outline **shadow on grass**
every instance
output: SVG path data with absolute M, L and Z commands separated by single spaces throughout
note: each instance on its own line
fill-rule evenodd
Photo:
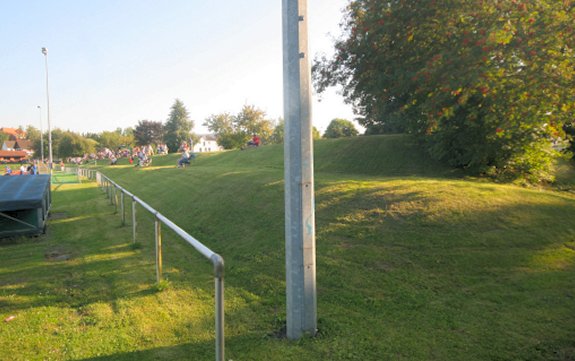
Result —
M 79 361 L 128 361 L 165 360 L 195 360 L 199 361 L 204 360 L 214 360 L 215 358 L 215 347 L 213 342 L 204 342 L 206 343 L 194 344 L 184 344 L 180 345 L 154 348 L 145 350 L 113 354 L 111 355 L 77 359 Z
M 575 316 L 571 311 L 575 305 L 575 251 L 575 219 L 566 215 L 575 214 L 575 199 L 562 194 L 529 190 L 513 187 L 450 181 L 391 181 L 378 182 L 331 182 L 320 185 L 317 195 L 318 255 L 318 290 L 327 306 L 322 312 L 334 313 L 352 318 L 352 310 L 368 312 L 371 319 L 361 323 L 366 328 L 384 325 L 382 334 L 395 327 L 423 343 L 430 341 L 426 333 L 449 339 L 457 347 L 470 347 L 475 350 L 470 359 L 553 359 L 554 354 L 574 355 L 572 339 Z M 438 354 L 415 357 L 444 359 L 439 349 Z
M 35 265 L 27 264 L 20 271 L 8 272 L 3 272 L 0 278 L 0 287 L 6 297 L 0 299 L 0 306 L 4 312 L 16 312 L 23 309 L 42 306 L 53 306 L 64 305 L 76 308 L 95 302 L 113 302 L 120 297 L 125 298 L 131 298 L 154 293 L 153 286 L 154 280 L 153 265 L 149 265 L 150 273 L 148 280 L 142 278 L 142 271 L 126 264 L 127 260 L 117 260 L 99 261 L 81 264 L 77 264 L 75 259 L 63 261 L 41 261 Z M 60 253 L 65 254 L 65 249 L 59 248 L 64 250 Z
M 120 352 L 108 355 L 94 357 L 74 359 L 77 361 L 133 361 L 162 360 L 180 361 L 178 360 L 210 361 L 215 359 L 215 340 L 202 342 L 179 344 L 177 345 L 151 348 L 137 351 L 125 352 Z M 253 338 L 246 336 L 237 336 L 233 337 L 227 337 L 224 352 L 225 360 L 245 359 L 244 357 L 252 352 L 257 355 L 261 353 L 256 350 L 242 350 L 255 346 Z M 261 346 L 263 341 L 260 339 L 256 342 Z M 241 357 L 237 352 L 241 352 Z
M 568 352 L 573 339 L 573 285 L 574 262 L 569 249 L 561 246 L 575 237 L 575 219 L 565 216 L 575 214 L 575 200 L 557 195 L 491 185 L 468 185 L 464 182 L 414 179 L 318 182 L 318 308 L 327 325 L 325 332 L 333 337 L 326 341 L 336 356 L 328 359 L 353 359 L 362 342 L 370 347 L 369 359 L 375 360 L 377 355 L 398 355 L 397 359 L 529 359 L 550 359 L 554 352 Z M 247 320 L 254 315 L 271 319 L 276 307 L 283 308 L 284 271 L 282 254 L 281 183 L 267 189 L 260 187 L 273 179 L 255 175 L 233 174 L 210 184 L 192 183 L 202 188 L 184 200 L 168 196 L 193 182 L 188 177 L 194 172 L 179 172 L 181 179 L 167 181 L 168 170 L 158 170 L 163 176 L 150 184 L 141 177 L 138 189 L 160 205 L 159 210 L 173 215 L 173 221 L 189 229 L 199 229 L 226 259 L 226 293 L 235 288 L 247 291 L 242 294 L 257 312 L 238 315 L 231 311 L 229 328 L 233 329 L 242 321 L 254 329 L 266 321 Z M 73 247 L 78 256 L 62 263 L 47 263 L 41 254 L 31 254 L 31 247 L 23 247 L 18 255 L 4 256 L 2 267 L 20 267 L 7 276 L 12 280 L 0 289 L 31 300 L 24 307 L 62 303 L 80 307 L 86 303 L 102 301 L 114 302 L 119 297 L 134 297 L 147 294 L 153 281 L 153 260 L 128 249 L 129 226 L 120 238 L 108 232 L 110 221 L 111 206 L 88 227 L 101 233 L 101 238 L 87 235 L 77 224 L 59 224 L 53 236 L 65 243 L 46 242 L 52 247 Z M 87 360 L 213 359 L 213 342 L 199 342 L 96 357 Z M 242 328 L 243 337 L 228 337 L 228 343 L 235 352 L 261 340 L 261 333 Z M 176 263 L 182 273 L 189 249 L 175 248 L 166 252 L 166 257 L 180 257 Z M 250 213 L 245 211 L 255 194 L 259 202 Z M 151 254 L 152 244 L 149 240 L 143 243 L 142 253 Z M 45 290 L 55 292 L 34 300 L 34 292 Z M 76 200 L 84 196 L 68 191 L 60 195 Z M 69 213 L 73 217 L 82 204 L 74 204 Z M 249 352 L 240 352 L 241 359 L 248 359 Z M 6 307 L 19 307 L 9 301 Z M 196 207 L 181 203 L 202 204 Z
M 4 312 L 17 312 L 24 309 L 43 306 L 69 306 L 77 309 L 91 303 L 106 302 L 113 304 L 119 298 L 126 299 L 144 296 L 155 292 L 155 280 L 153 225 L 149 216 L 139 214 L 138 248 L 131 243 L 131 226 L 122 227 L 120 215 L 114 213 L 114 208 L 100 191 L 95 188 L 89 191 L 81 188 L 55 191 L 53 214 L 61 213 L 65 216 L 49 221 L 47 234 L 36 238 L 16 238 L 0 243 L 0 309 Z M 206 292 L 213 290 L 206 286 Z M 206 279 L 212 275 L 207 273 Z M 169 274 L 168 267 L 165 274 Z

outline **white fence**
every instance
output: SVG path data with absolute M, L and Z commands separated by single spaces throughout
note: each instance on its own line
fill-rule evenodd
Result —
M 76 173 L 80 176 L 96 181 L 99 187 L 103 189 L 110 200 L 110 203 L 115 206 L 117 212 L 119 204 L 122 220 L 122 224 L 126 225 L 126 216 L 125 197 L 131 198 L 132 202 L 132 242 L 136 242 L 137 221 L 136 220 L 136 205 L 139 204 L 146 210 L 155 216 L 156 274 L 157 282 L 160 282 L 162 277 L 162 242 L 161 225 L 162 223 L 172 230 L 193 247 L 206 258 L 212 262 L 214 269 L 215 291 L 215 329 L 216 343 L 215 347 L 216 355 L 216 361 L 224 361 L 224 261 L 222 257 L 211 250 L 143 201 L 117 184 L 99 171 L 81 168 L 67 168 L 62 171 Z M 120 197 L 118 201 L 118 192 Z

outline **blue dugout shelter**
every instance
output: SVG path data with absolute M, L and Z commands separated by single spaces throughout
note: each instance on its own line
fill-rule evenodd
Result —
M 20 235 L 35 234 L 44 233 L 51 203 L 50 184 L 50 175 L 20 175 L 18 176 L 4 176 L 0 177 L 0 237 L 8 237 Z

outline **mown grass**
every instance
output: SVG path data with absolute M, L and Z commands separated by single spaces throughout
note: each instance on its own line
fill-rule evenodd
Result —
M 54 171 L 52 174 L 52 180 L 51 180 L 53 184 L 75 183 L 79 183 L 80 181 L 79 177 L 75 174 L 71 173 L 66 173 L 58 171 Z
M 282 147 L 278 146 L 201 156 L 188 168 L 176 169 L 177 155 L 156 157 L 152 167 L 142 169 L 122 164 L 103 171 L 226 259 L 226 358 L 234 360 L 572 360 L 575 356 L 575 198 L 571 193 L 521 188 L 466 179 L 420 155 L 407 138 L 394 136 L 316 142 L 317 273 L 319 329 L 318 336 L 293 342 L 277 336 L 285 321 L 285 296 Z M 38 238 L 5 242 L 0 245 L 0 317 L 17 316 L 14 320 L 0 324 L 0 359 L 107 360 L 213 360 L 213 284 L 210 265 L 175 236 L 166 231 L 163 238 L 166 287 L 161 291 L 154 285 L 153 230 L 150 217 L 139 211 L 139 247 L 131 246 L 130 226 L 120 227 L 120 219 L 102 193 L 89 183 L 60 186 L 54 192 L 54 215 L 62 214 L 51 221 L 48 235 Z M 45 255 L 69 254 L 71 259 L 58 261 Z

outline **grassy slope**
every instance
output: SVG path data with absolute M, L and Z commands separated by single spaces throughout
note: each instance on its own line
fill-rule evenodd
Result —
M 292 342 L 270 336 L 282 326 L 285 314 L 282 147 L 276 146 L 199 157 L 189 169 L 175 169 L 176 156 L 157 157 L 152 168 L 138 169 L 125 165 L 105 172 L 226 258 L 226 358 L 237 360 L 488 360 L 567 360 L 575 357 L 575 218 L 575 200 L 571 195 L 462 180 L 419 154 L 407 138 L 392 136 L 316 142 L 317 265 L 319 337 Z M 112 211 L 99 196 L 94 204 L 95 190 L 72 191 L 81 185 L 55 192 L 55 202 L 68 212 L 70 199 L 82 214 L 90 211 L 90 218 L 69 222 L 52 222 L 53 233 L 42 243 L 8 245 L 1 249 L 0 294 L 1 316 L 18 313 L 36 320 L 33 326 L 17 319 L 0 328 L 0 351 L 12 344 L 23 345 L 24 354 L 56 359 L 183 359 L 193 353 L 193 359 L 213 359 L 209 327 L 211 318 L 209 266 L 168 232 L 164 237 L 166 274 L 173 286 L 160 293 L 154 292 L 150 219 L 140 218 L 142 249 L 128 248 L 129 230 L 105 219 Z M 37 252 L 63 243 L 75 251 L 75 258 L 55 267 Z M 36 328 L 47 329 L 54 352 L 39 342 L 17 343 Z M 47 289 L 54 293 L 51 297 L 35 295 Z M 46 266 L 61 277 L 46 275 Z M 17 322 L 21 322 L 31 331 L 19 330 Z M 70 296 L 76 286 L 78 295 Z

